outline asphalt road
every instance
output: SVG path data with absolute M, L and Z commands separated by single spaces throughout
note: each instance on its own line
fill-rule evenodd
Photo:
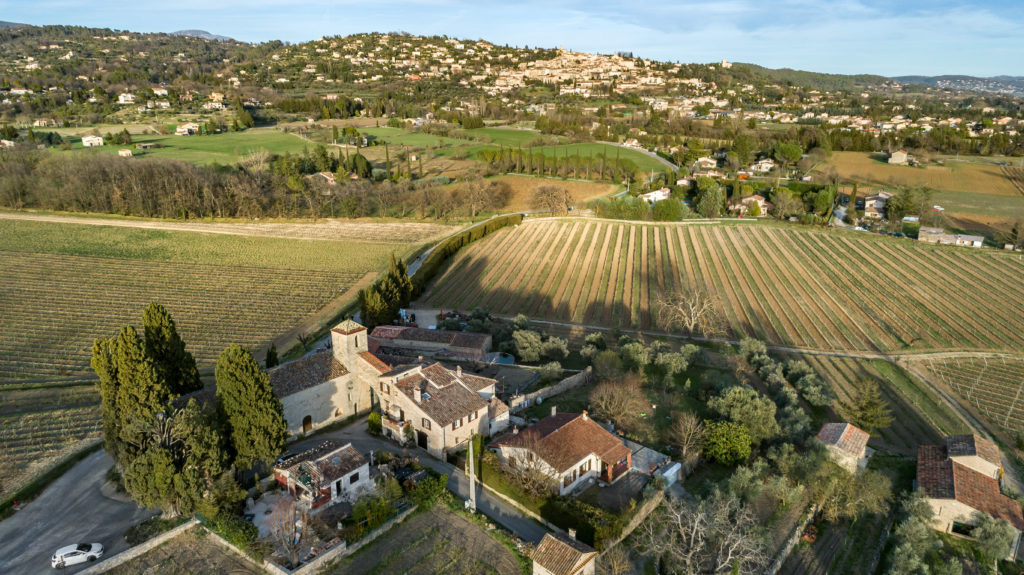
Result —
M 532 518 L 525 515 L 515 508 L 482 488 L 478 482 L 476 486 L 478 511 L 517 535 L 522 540 L 538 544 L 547 529 Z M 319 435 L 311 439 L 301 441 L 289 446 L 289 451 L 296 452 L 313 447 L 326 439 L 333 439 L 344 443 L 351 442 L 356 449 L 363 453 L 371 451 L 389 451 L 402 454 L 403 449 L 394 443 L 371 436 L 366 431 L 366 418 L 364 417 L 340 430 Z M 469 483 L 468 478 L 463 471 L 450 464 L 438 460 L 418 448 L 413 447 L 406 451 L 419 456 L 419 463 L 440 473 L 449 474 L 448 489 L 464 500 L 469 498 Z
M 99 451 L 81 461 L 53 483 L 39 496 L 14 515 L 0 522 L 0 573 L 24 575 L 61 573 L 50 567 L 50 557 L 57 548 L 74 543 L 100 543 L 105 547 L 104 558 L 129 548 L 123 536 L 127 528 L 155 514 L 138 507 L 133 503 L 108 497 L 100 491 L 107 471 L 114 463 L 105 452 Z M 67 568 L 66 573 L 74 573 L 85 568 L 88 563 Z

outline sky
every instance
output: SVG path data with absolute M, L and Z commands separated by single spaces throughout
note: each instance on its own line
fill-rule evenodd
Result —
M 828 73 L 868 73 L 888 76 L 962 74 L 978 76 L 1024 75 L 1024 0 L 738 0 L 694 1 L 590 0 L 586 2 L 558 0 L 417 0 L 398 2 L 387 0 L 179 0 L 112 2 L 92 0 L 0 0 L 0 20 L 32 24 L 67 24 L 146 32 L 168 32 L 184 29 L 200 29 L 250 42 L 280 40 L 296 43 L 328 36 L 368 32 L 406 32 L 423 35 L 433 34 L 519 46 L 561 47 L 580 51 L 606 53 L 628 51 L 639 57 L 678 62 L 710 62 L 724 59 L 776 68 L 784 67 Z

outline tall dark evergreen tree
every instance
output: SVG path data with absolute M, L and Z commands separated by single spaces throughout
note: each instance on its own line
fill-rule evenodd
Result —
M 101 399 L 101 413 L 104 437 L 104 449 L 115 461 L 119 461 L 120 431 L 120 421 L 117 406 L 118 384 L 118 376 L 114 360 L 117 338 L 107 338 L 105 339 L 96 339 L 93 346 L 91 364 L 93 369 L 99 377 L 99 383 Z
M 174 395 L 182 395 L 201 389 L 202 385 L 194 357 L 185 348 L 185 344 L 177 332 L 175 322 L 165 308 L 157 303 L 149 303 L 143 314 L 143 324 L 146 354 L 152 359 L 170 391 Z
M 218 418 L 239 468 L 250 468 L 258 462 L 269 464 L 278 456 L 284 447 L 287 434 L 281 401 L 274 395 L 269 377 L 247 349 L 235 343 L 220 354 L 216 368 Z
M 139 426 L 153 420 L 157 414 L 165 411 L 172 394 L 152 359 L 146 355 L 144 345 L 135 328 L 131 326 L 125 326 L 116 338 L 113 356 L 113 365 L 117 375 L 116 407 L 118 416 L 119 434 L 119 461 L 124 465 L 128 459 L 135 457 L 140 452 Z
M 267 351 L 265 359 L 265 367 L 269 369 L 276 366 L 280 363 L 278 354 L 276 349 L 276 345 L 272 342 L 270 346 Z

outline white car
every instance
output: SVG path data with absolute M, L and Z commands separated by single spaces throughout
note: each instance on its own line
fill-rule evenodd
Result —
M 97 542 L 92 544 L 79 544 L 66 546 L 59 549 L 55 552 L 51 559 L 51 566 L 54 568 L 60 568 L 81 563 L 90 562 L 94 561 L 103 555 L 104 549 L 102 545 Z

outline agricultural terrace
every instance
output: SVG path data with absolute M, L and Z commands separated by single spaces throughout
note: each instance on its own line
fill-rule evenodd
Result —
M 0 220 L 0 267 L 6 271 L 0 295 L 0 381 L 32 378 L 90 374 L 89 361 L 93 339 L 114 334 L 121 325 L 139 322 L 142 309 L 152 300 L 164 304 L 174 317 L 182 335 L 201 367 L 211 367 L 220 351 L 230 343 L 256 347 L 281 334 L 344 293 L 365 274 L 385 269 L 390 253 L 405 257 L 418 247 L 415 243 L 301 240 L 7 220 Z
M 936 381 L 944 384 L 958 394 L 968 405 L 1004 428 L 1017 431 L 1024 430 L 1024 359 L 996 357 L 987 358 L 941 357 L 922 360 L 917 364 Z
M 57 153 L 102 154 L 116 155 L 120 149 L 127 148 L 131 149 L 136 157 L 147 158 L 173 159 L 198 164 L 233 164 L 254 151 L 262 149 L 274 154 L 301 153 L 304 148 L 311 148 L 315 145 L 295 135 L 286 133 L 273 128 L 254 128 L 243 131 L 208 135 L 183 136 L 146 134 L 132 136 L 132 144 L 122 146 L 110 144 L 101 147 L 83 148 L 80 141 L 75 141 L 69 151 L 63 152 L 55 148 Z M 152 143 L 159 147 L 139 150 L 134 147 L 139 143 Z M 117 127 L 110 131 L 121 131 Z
M 778 345 L 816 349 L 891 351 L 918 350 L 1020 350 L 1024 342 L 1024 261 L 1000 252 L 923 245 L 916 242 L 850 232 L 828 232 L 753 224 L 643 224 L 572 218 L 531 220 L 515 229 L 505 229 L 459 253 L 419 302 L 434 308 L 469 310 L 480 306 L 498 314 L 522 314 L 562 321 L 624 328 L 656 329 L 658 295 L 689 286 L 702 286 L 720 298 L 732 338 L 750 336 Z

